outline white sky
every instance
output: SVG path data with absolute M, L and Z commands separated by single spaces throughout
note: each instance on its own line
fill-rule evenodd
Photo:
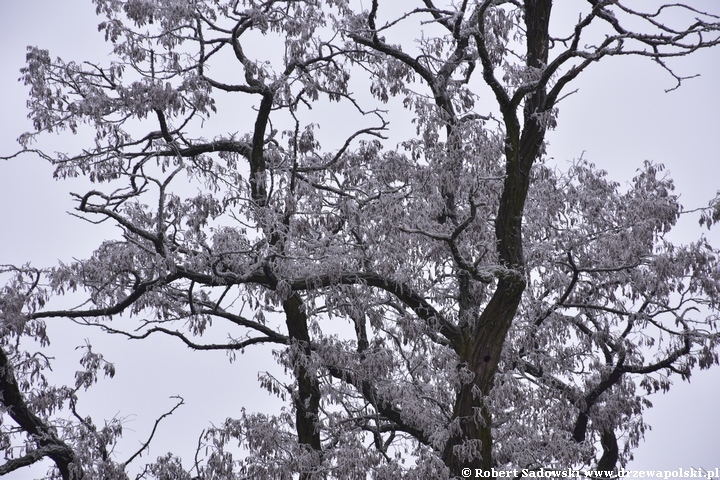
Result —
M 645 158 L 666 164 L 686 208 L 704 206 L 720 187 L 720 154 L 717 146 L 720 129 L 720 48 L 675 63 L 680 74 L 702 73 L 702 77 L 690 80 L 678 91 L 664 93 L 674 80 L 651 62 L 634 59 L 613 59 L 595 66 L 575 84 L 579 92 L 560 103 L 559 127 L 549 135 L 549 153 L 560 164 L 586 152 L 584 156 L 609 172 L 613 180 L 628 182 Z M 122 457 L 129 455 L 150 430 L 154 418 L 172 406 L 171 395 L 182 394 L 188 405 L 163 424 L 149 456 L 150 460 L 170 449 L 189 460 L 199 432 L 211 422 L 219 423 L 227 416 L 237 415 L 240 405 L 251 411 L 279 403 L 256 388 L 257 370 L 275 366 L 263 352 L 247 354 L 231 365 L 223 354 L 191 353 L 176 342 L 159 338 L 143 343 L 131 343 L 117 339 L 92 341 L 118 368 L 116 379 L 100 383 L 80 406 L 107 416 L 131 416 Z M 11 162 L 0 162 L 0 264 L 32 262 L 39 267 L 87 256 L 104 236 L 114 231 L 85 224 L 65 214 L 73 208 L 67 191 L 82 188 L 82 183 L 52 181 L 50 167 L 28 154 Z M 19 2 L 0 0 L 0 83 L 4 108 L 0 120 L 0 154 L 6 155 L 17 150 L 16 138 L 30 127 L 25 108 L 26 89 L 17 79 L 25 58 L 25 45 L 37 45 L 66 60 L 92 58 L 102 61 L 108 49 L 96 29 L 97 21 L 90 0 L 26 0 Z M 630 469 L 709 468 L 720 467 L 717 451 L 720 444 L 720 415 L 715 400 L 720 392 L 720 370 L 695 373 L 689 386 L 678 379 L 668 395 L 652 397 L 655 408 L 646 413 L 646 420 L 654 427 L 638 450 Z M 66 344 L 57 356 L 67 365 L 66 355 L 77 358 L 73 347 L 81 344 L 89 332 L 72 330 L 60 332 Z M 695 240 L 700 233 L 695 216 L 682 222 L 674 237 L 678 242 Z M 74 138 L 58 137 L 58 145 L 73 145 Z M 5 478 L 26 479 L 28 471 L 20 471 Z M 709 232 L 715 246 L 720 245 L 719 232 Z M 706 0 L 703 4 L 717 8 L 716 0 Z

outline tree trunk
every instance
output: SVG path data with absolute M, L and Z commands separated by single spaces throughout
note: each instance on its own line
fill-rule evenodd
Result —
M 465 339 L 465 344 L 460 349 L 461 360 L 474 374 L 473 381 L 463 386 L 456 397 L 453 417 L 458 423 L 458 428 L 453 430 L 441 457 L 453 476 L 460 476 L 463 468 L 487 470 L 493 468 L 492 447 L 492 418 L 484 399 L 492 390 L 505 338 L 514 318 L 526 285 L 522 239 L 522 217 L 529 188 L 530 170 L 542 147 L 546 129 L 541 117 L 553 107 L 546 104 L 546 90 L 544 85 L 540 85 L 525 98 L 522 132 L 511 126 L 519 124 L 515 111 L 508 108 L 503 112 L 507 134 L 505 143 L 506 175 L 495 225 L 498 257 L 502 268 L 507 270 L 499 276 L 497 287 L 491 299 Z M 525 19 L 527 35 L 527 67 L 541 69 L 547 64 L 549 44 L 549 22 L 552 0 L 526 0 L 525 5 Z
M 290 297 L 283 302 L 289 336 L 297 345 L 290 348 L 297 348 L 294 361 L 297 384 L 297 394 L 294 400 L 296 412 L 296 428 L 299 444 L 307 446 L 315 452 L 321 452 L 321 443 L 319 429 L 316 424 L 318 419 L 320 400 L 320 393 L 315 376 L 305 365 L 305 361 L 310 357 L 311 353 L 307 317 L 302 305 L 302 301 L 297 293 L 293 293 Z M 311 474 L 307 472 L 301 472 L 300 479 L 305 480 L 311 478 Z M 303 359 L 297 357 L 302 356 L 307 357 Z

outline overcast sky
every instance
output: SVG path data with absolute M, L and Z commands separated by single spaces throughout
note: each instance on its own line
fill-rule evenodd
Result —
M 673 86 L 673 79 L 651 62 L 617 58 L 595 66 L 575 84 L 579 91 L 561 103 L 558 130 L 549 134 L 549 153 L 559 165 L 583 154 L 622 183 L 630 180 L 645 158 L 666 164 L 686 208 L 704 206 L 720 187 L 718 137 L 720 129 L 720 48 L 675 62 L 678 73 L 703 75 L 688 81 L 680 90 L 669 93 L 663 91 Z M 171 450 L 187 459 L 192 454 L 197 435 L 211 422 L 220 422 L 227 416 L 236 415 L 243 404 L 250 412 L 278 402 L 258 391 L 255 380 L 265 352 L 256 352 L 230 364 L 222 354 L 191 354 L 176 342 L 161 338 L 137 345 L 116 339 L 92 341 L 119 367 L 116 380 L 102 382 L 80 406 L 101 415 L 128 417 L 128 438 L 122 446 L 123 456 L 129 455 L 150 430 L 154 418 L 173 405 L 168 396 L 181 393 L 189 404 L 162 425 L 149 459 Z M 114 229 L 87 225 L 66 214 L 73 208 L 68 192 L 81 183 L 52 181 L 50 168 L 37 158 L 27 155 L 9 162 L 0 161 L 0 264 L 31 262 L 38 267 L 87 256 L 105 235 L 114 235 Z M 66 60 L 91 58 L 102 61 L 108 49 L 98 31 L 94 8 L 89 0 L 27 0 L 20 2 L 0 0 L 0 81 L 3 103 L 0 130 L 0 154 L 5 155 L 17 150 L 16 138 L 30 128 L 25 109 L 26 88 L 17 81 L 27 45 L 37 45 Z M 668 395 L 651 397 L 656 407 L 645 415 L 653 429 L 639 449 L 630 469 L 709 468 L 720 467 L 716 449 L 720 442 L 720 413 L 716 405 L 720 390 L 720 370 L 695 373 L 689 386 L 678 379 Z M 90 332 L 67 330 L 54 343 L 67 343 L 56 351 L 61 365 L 71 363 L 60 355 L 69 355 L 74 362 L 79 354 L 73 350 Z M 679 242 L 695 240 L 701 232 L 695 216 L 683 220 L 673 238 Z M 59 146 L 78 145 L 73 137 L 56 138 Z M 25 479 L 28 473 L 22 471 L 5 478 Z M 720 245 L 718 232 L 709 233 L 715 246 Z M 703 2 L 719 11 L 716 0 Z

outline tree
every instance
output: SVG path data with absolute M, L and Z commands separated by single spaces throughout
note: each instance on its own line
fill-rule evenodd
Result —
M 680 84 L 684 79 L 666 62 L 720 43 L 719 18 L 686 2 L 641 10 L 629 2 L 588 0 L 579 6 L 576 23 L 556 26 L 552 0 L 454 2 L 440 5 L 429 0 L 401 6 L 372 0 L 367 7 L 346 0 L 208 2 L 94 0 L 115 59 L 109 64 L 65 62 L 31 46 L 22 78 L 30 89 L 29 111 L 36 130 L 20 136 L 21 152 L 39 155 L 53 163 L 57 178 L 85 176 L 98 187 L 76 196 L 78 216 L 92 222 L 114 222 L 123 236 L 105 241 L 90 258 L 48 269 L 8 266 L 2 270 L 9 279 L 0 299 L 3 331 L 0 358 L 3 423 L 4 473 L 50 457 L 60 478 L 123 478 L 147 445 L 123 462 L 111 453 L 122 431 L 117 421 L 100 428 L 76 409 L 82 391 L 115 368 L 88 344 L 74 385 L 51 386 L 43 373 L 51 363 L 31 341 L 47 345 L 46 319 L 61 318 L 135 340 L 167 334 L 195 350 L 240 352 L 259 344 L 273 344 L 288 379 L 265 376 L 260 382 L 290 405 L 282 414 L 244 413 L 204 432 L 192 467 L 170 454 L 143 468 L 141 478 L 443 478 L 463 476 L 463 470 L 566 468 L 612 470 L 626 464 L 643 433 L 644 394 L 668 389 L 671 374 L 689 378 L 693 367 L 707 368 L 718 362 L 716 320 L 720 282 L 717 253 L 703 237 L 690 245 L 675 246 L 665 238 L 683 211 L 661 166 L 646 162 L 626 190 L 583 158 L 562 172 L 543 159 L 545 135 L 556 123 L 559 103 L 576 77 L 606 57 L 629 55 L 656 61 Z M 33 146 L 43 133 L 92 131 L 95 139 L 80 152 L 51 154 Z M 81 292 L 81 304 L 71 309 L 47 308 L 48 301 L 67 292 Z M 236 110 L 233 127 L 212 122 L 220 103 Z M 397 138 L 402 107 L 417 129 L 407 138 Z M 217 342 L 203 335 L 221 322 L 230 340 Z M 716 203 L 700 216 L 708 226 L 720 219 Z M 246 450 L 241 459 L 231 454 L 234 441 Z M 318 111 L 349 120 L 338 126 Z M 323 138 L 320 126 L 334 127 L 333 138 Z M 69 421 L 55 415 L 61 408 L 73 413 Z

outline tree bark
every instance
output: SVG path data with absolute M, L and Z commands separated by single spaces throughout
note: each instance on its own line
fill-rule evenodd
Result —
M 310 340 L 306 313 L 303 308 L 302 301 L 297 293 L 292 293 L 290 297 L 283 302 L 289 336 L 296 345 L 289 348 L 296 348 L 295 355 L 303 355 L 304 359 L 297 358 L 294 360 L 297 385 L 297 394 L 294 400 L 296 412 L 296 428 L 299 444 L 307 446 L 314 451 L 319 453 L 322 449 L 319 430 L 317 423 L 319 414 L 320 394 L 316 377 L 311 370 L 306 367 L 306 361 L 311 356 Z M 305 480 L 311 478 L 311 474 L 307 472 L 301 472 L 300 479 Z

